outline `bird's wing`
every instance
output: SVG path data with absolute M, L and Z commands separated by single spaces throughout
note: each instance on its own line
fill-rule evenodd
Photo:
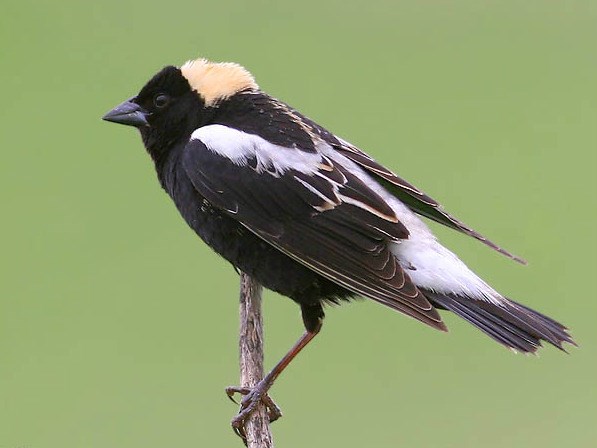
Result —
M 526 264 L 525 260 L 513 254 L 499 246 L 446 212 L 439 203 L 377 162 L 364 152 L 345 141 L 338 139 L 339 144 L 333 146 L 341 153 L 376 177 L 385 188 L 413 211 L 448 227 L 454 229 L 472 237 L 500 253 L 522 264 Z
M 443 208 L 436 200 L 428 196 L 420 190 L 378 163 L 365 153 L 349 143 L 339 139 L 340 144 L 334 148 L 378 178 L 383 186 L 413 211 L 446 226 L 470 236 L 480 241 L 498 252 L 519 263 L 526 264 L 525 260 L 511 253 L 489 240 L 448 213 Z
M 294 109 L 289 108 L 298 119 L 311 129 L 313 133 L 331 145 L 334 149 L 360 166 L 370 174 L 391 193 L 398 199 L 416 213 L 474 238 L 500 253 L 522 264 L 526 264 L 525 260 L 511 253 L 492 242 L 445 211 L 439 203 L 414 186 L 383 166 L 357 147 L 333 134 Z
M 299 149 L 275 145 L 259 137 L 221 125 L 209 125 L 197 130 L 187 145 L 182 158 L 184 169 L 197 191 L 213 205 L 223 210 L 258 236 L 295 260 L 330 280 L 354 292 L 375 300 L 439 329 L 446 329 L 438 313 L 405 273 L 389 249 L 389 242 L 408 238 L 408 231 L 388 204 L 352 173 L 318 152 L 306 152 Z

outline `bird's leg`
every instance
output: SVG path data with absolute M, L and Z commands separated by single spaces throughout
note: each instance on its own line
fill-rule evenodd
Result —
M 268 410 L 270 422 L 277 420 L 282 414 L 279 407 L 272 400 L 267 393 L 277 378 L 281 373 L 307 344 L 317 335 L 321 328 L 321 321 L 317 326 L 306 331 L 288 352 L 261 381 L 252 388 L 242 387 L 228 387 L 226 390 L 228 397 L 232 399 L 233 395 L 237 393 L 244 395 L 240 404 L 240 410 L 236 417 L 230 422 L 234 430 L 240 437 L 244 439 L 244 424 L 247 419 L 255 409 L 259 402 L 263 402 Z
M 282 415 L 281 409 L 277 405 L 269 395 L 267 392 L 261 397 L 261 401 L 267 409 L 269 422 L 271 423 L 279 419 Z M 238 393 L 245 396 L 245 397 L 249 395 L 253 392 L 254 388 L 237 386 L 228 386 L 225 390 L 230 400 L 237 404 L 239 404 L 234 398 L 234 394 Z M 236 433 L 238 433 L 237 428 L 234 428 Z M 250 415 L 250 411 L 247 416 L 248 417 Z M 241 411 L 243 410 L 241 406 Z M 242 405 L 242 401 L 240 404 Z

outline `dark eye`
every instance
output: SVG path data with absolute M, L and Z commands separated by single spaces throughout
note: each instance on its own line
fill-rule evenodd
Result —
M 169 104 L 171 98 L 170 96 L 166 94 L 160 93 L 155 96 L 153 101 L 156 108 L 160 109 L 165 107 L 165 106 Z

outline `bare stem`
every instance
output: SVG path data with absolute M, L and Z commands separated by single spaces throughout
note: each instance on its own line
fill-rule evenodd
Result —
M 263 322 L 261 309 L 262 291 L 262 286 L 246 274 L 241 273 L 240 282 L 240 331 L 239 338 L 240 360 L 240 378 L 241 386 L 250 388 L 255 386 L 264 377 Z M 248 448 L 273 448 L 274 446 L 269 424 L 268 412 L 264 404 L 260 403 L 244 424 Z

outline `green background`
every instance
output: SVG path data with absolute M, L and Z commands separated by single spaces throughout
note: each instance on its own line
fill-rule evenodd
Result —
M 567 323 L 581 346 L 567 355 L 549 347 L 537 357 L 514 355 L 452 315 L 445 318 L 452 332 L 442 334 L 367 301 L 330 309 L 322 334 L 279 380 L 272 393 L 286 415 L 272 427 L 279 447 L 593 447 L 597 436 L 596 234 L 597 66 L 597 3 L 593 1 L 300 1 L 171 1 L 164 2 L 3 0 L 0 18 L 0 185 L 1 214 L 0 319 L 0 448 L 241 447 L 228 425 L 237 408 L 225 398 L 223 387 L 237 382 L 237 275 L 188 229 L 156 182 L 152 165 L 133 129 L 101 122 L 101 114 L 133 94 L 161 67 L 199 56 L 240 62 L 252 71 L 263 88 L 359 146 L 438 199 L 459 218 L 531 262 L 522 267 L 453 232 L 438 228 L 441 239 L 500 291 Z M 269 292 L 265 298 L 267 366 L 271 366 L 303 331 L 297 306 Z

